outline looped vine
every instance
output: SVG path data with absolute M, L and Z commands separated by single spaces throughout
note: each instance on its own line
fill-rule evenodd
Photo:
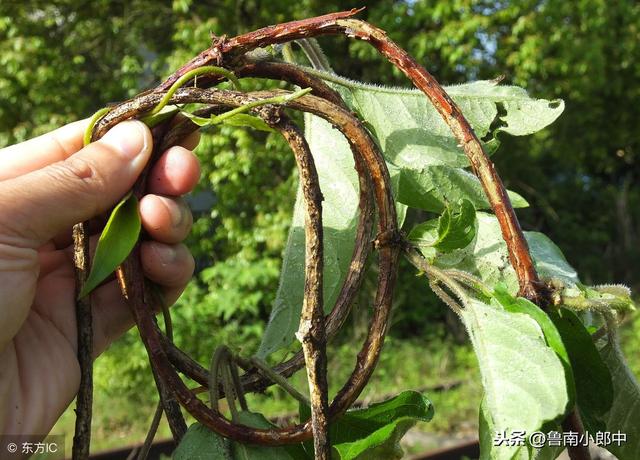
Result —
M 132 118 L 141 119 L 153 127 L 154 147 L 150 162 L 131 191 L 138 199 L 145 193 L 147 173 L 162 152 L 202 126 L 216 123 L 248 111 L 285 137 L 295 157 L 303 191 L 305 210 L 305 285 L 301 322 L 297 337 L 302 344 L 302 352 L 272 369 L 254 359 L 240 358 L 224 346 L 214 352 L 210 370 L 204 369 L 160 331 L 153 312 L 160 310 L 141 270 L 139 241 L 116 272 L 147 351 L 165 413 L 175 439 L 179 440 L 187 429 L 179 405 L 205 426 L 226 437 L 246 443 L 269 445 L 291 444 L 313 438 L 317 460 L 330 458 L 329 422 L 352 406 L 371 376 L 387 333 L 398 258 L 400 252 L 428 276 L 433 289 L 453 310 L 464 308 L 469 293 L 488 295 L 480 281 L 464 272 L 432 268 L 399 232 L 388 170 L 381 153 L 366 127 L 346 106 L 339 95 L 316 75 L 298 66 L 255 58 L 251 52 L 261 47 L 329 34 L 341 34 L 370 43 L 422 90 L 443 118 L 469 158 L 473 171 L 479 178 L 499 222 L 520 286 L 520 293 L 544 306 L 549 300 L 535 270 L 525 240 L 501 181 L 465 117 L 435 79 L 380 30 L 365 22 L 350 18 L 358 11 L 354 10 L 273 26 L 228 39 L 216 39 L 211 47 L 183 66 L 157 88 L 96 114 L 86 140 L 97 140 L 118 122 Z M 351 263 L 332 311 L 325 317 L 323 310 L 322 194 L 311 151 L 298 127 L 285 115 L 285 109 L 313 114 L 331 123 L 350 143 L 360 186 L 358 226 Z M 326 345 L 345 320 L 364 276 L 367 258 L 372 250 L 378 251 L 378 283 L 368 332 L 351 375 L 330 404 L 328 398 Z M 311 421 L 283 428 L 259 429 L 238 424 L 235 398 L 246 411 L 245 392 L 261 390 L 276 382 L 287 389 L 286 378 L 306 364 L 310 393 Z M 305 89 L 295 92 L 279 91 L 241 92 L 238 78 L 259 77 L 289 82 Z M 87 276 L 88 254 L 87 223 L 76 226 L 75 237 L 78 284 L 80 291 Z M 209 390 L 211 407 L 204 404 L 179 376 L 180 372 Z M 78 328 L 90 328 L 90 306 L 85 298 L 78 303 Z M 183 111 L 174 107 L 194 102 L 205 107 L 178 119 L 173 116 Z M 82 459 L 89 439 L 80 435 L 73 456 Z M 233 418 L 228 420 L 218 409 L 218 400 L 225 395 Z M 80 334 L 79 354 L 90 350 L 91 335 Z M 226 79 L 232 82 L 237 90 L 223 90 L 215 87 Z M 90 359 L 83 358 L 83 375 L 90 375 Z M 295 398 L 307 401 L 296 389 L 287 388 Z M 377 235 L 372 242 L 374 221 Z M 238 366 L 246 371 L 239 375 Z

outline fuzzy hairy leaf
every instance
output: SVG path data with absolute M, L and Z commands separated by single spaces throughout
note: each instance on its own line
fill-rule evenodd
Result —
M 469 333 L 479 364 L 485 394 L 484 405 L 484 415 L 493 431 L 505 431 L 509 434 L 514 430 L 525 430 L 528 434 L 539 429 L 547 422 L 554 420 L 564 414 L 570 401 L 562 360 L 547 343 L 541 328 L 533 318 L 526 314 L 505 311 L 494 299 L 489 305 L 472 299 L 461 312 L 461 317 Z M 482 458 L 501 459 L 523 458 L 521 451 L 526 451 L 527 447 L 489 446 L 485 443 Z M 491 449 L 490 458 L 486 451 L 487 447 Z
M 91 271 L 79 296 L 81 298 L 87 295 L 111 274 L 127 257 L 137 242 L 141 227 L 141 222 L 138 207 L 138 199 L 132 195 L 128 195 L 113 210 L 101 234 L 92 263 Z
M 577 395 L 577 402 L 586 430 L 591 433 L 604 430 L 604 425 L 601 418 L 611 407 L 613 400 L 613 386 L 610 372 L 600 356 L 590 335 L 578 317 L 571 311 L 563 308 L 557 312 L 550 312 L 550 317 L 560 334 L 568 352 L 574 372 Z
M 640 458 L 640 386 L 636 378 L 628 367 L 620 350 L 610 344 L 606 344 L 599 351 L 611 374 L 613 383 L 614 395 L 613 405 L 605 417 L 606 430 L 611 433 L 626 433 L 626 441 L 620 444 L 614 443 L 606 447 L 620 460 L 631 460 Z
M 356 87 L 336 86 L 348 105 L 355 110 L 376 129 L 376 134 L 387 159 L 400 167 L 419 169 L 429 165 L 442 164 L 457 167 L 468 166 L 468 161 L 447 126 L 422 92 L 417 90 L 389 88 L 360 84 Z M 540 130 L 552 123 L 564 111 L 564 103 L 560 100 L 552 101 L 531 99 L 524 89 L 514 86 L 502 86 L 493 81 L 478 81 L 444 88 L 458 105 L 479 138 L 485 138 L 498 115 L 498 108 L 501 107 L 507 112 L 499 117 L 504 125 L 499 130 L 518 136 L 530 134 Z
M 490 206 L 478 178 L 466 170 L 445 165 L 435 165 L 417 169 L 402 169 L 399 191 L 397 197 L 399 201 L 411 207 L 440 213 L 449 205 L 458 202 L 463 199 L 469 200 L 476 209 L 489 209 Z M 514 208 L 528 207 L 527 201 L 515 192 L 507 191 Z

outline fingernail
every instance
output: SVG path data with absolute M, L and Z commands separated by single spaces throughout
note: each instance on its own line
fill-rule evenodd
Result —
M 143 153 L 147 151 L 147 127 L 141 122 L 136 120 L 134 121 L 126 121 L 119 124 L 109 130 L 101 140 L 103 142 L 115 148 L 126 160 L 132 160 Z

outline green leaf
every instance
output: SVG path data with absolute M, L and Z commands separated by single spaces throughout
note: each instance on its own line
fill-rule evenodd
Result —
M 503 431 L 523 430 L 528 433 L 538 430 L 547 422 L 555 420 L 566 412 L 570 401 L 562 360 L 548 344 L 540 326 L 530 315 L 505 311 L 494 299 L 489 305 L 472 298 L 461 312 L 461 317 L 469 333 L 479 364 L 485 395 L 485 417 L 489 417 L 494 431 Z M 510 459 L 518 453 L 519 447 L 500 446 L 491 450 L 491 459 Z
M 366 408 L 350 410 L 330 424 L 329 437 L 335 449 L 335 455 L 342 460 L 360 459 L 383 460 L 402 457 L 402 450 L 399 445 L 400 438 L 418 421 L 430 421 L 434 413 L 433 407 L 429 400 L 416 391 L 405 391 L 390 399 L 382 402 L 372 404 Z M 300 407 L 302 421 L 310 418 L 310 411 L 308 407 Z
M 422 249 L 434 248 L 443 253 L 450 252 L 456 249 L 464 248 L 472 242 L 475 236 L 476 224 L 476 212 L 472 203 L 465 199 L 456 207 L 448 206 L 437 220 L 433 219 L 419 224 L 412 229 L 408 236 L 409 240 L 413 242 Z
M 438 220 L 438 239 L 434 245 L 435 248 L 442 252 L 449 252 L 453 250 L 466 247 L 475 238 L 476 211 L 474 205 L 468 199 L 463 199 L 459 206 L 453 207 L 448 206 Z
M 334 86 L 341 94 L 349 107 L 356 111 L 375 128 L 376 134 L 387 159 L 400 167 L 420 169 L 430 165 L 441 164 L 457 167 L 469 166 L 468 160 L 458 145 L 449 128 L 422 92 L 412 89 L 388 88 L 357 83 L 348 86 L 335 81 Z M 564 111 L 564 103 L 560 100 L 552 101 L 531 99 L 523 88 L 512 86 L 500 86 L 494 81 L 479 81 L 444 88 L 459 106 L 479 138 L 484 138 L 497 118 L 504 124 L 499 130 L 518 136 L 536 132 L 552 123 Z M 499 117 L 498 106 L 506 112 Z
M 611 433 L 626 433 L 626 441 L 618 445 L 614 442 L 606 448 L 620 460 L 634 460 L 640 458 L 640 387 L 636 378 L 628 367 L 619 349 L 607 343 L 599 351 L 611 374 L 613 383 L 614 395 L 613 405 L 605 417 L 606 430 Z
M 244 444 L 232 440 L 231 449 L 234 460 L 307 460 L 308 457 L 301 444 L 279 447 L 272 447 Z M 261 414 L 247 411 L 242 411 L 238 413 L 237 423 L 255 428 L 268 429 L 276 427 Z
M 490 209 L 490 205 L 485 195 L 479 180 L 476 176 L 466 170 L 445 165 L 435 165 L 417 169 L 403 169 L 401 173 L 400 185 L 397 199 L 408 206 L 440 213 L 449 205 L 465 199 L 469 200 L 476 209 Z M 508 191 L 509 196 L 513 206 L 517 208 L 527 207 L 528 203 L 521 196 L 514 192 Z
M 113 210 L 100 236 L 92 264 L 90 273 L 79 296 L 81 298 L 87 295 L 103 281 L 124 261 L 136 244 L 141 228 L 141 222 L 138 209 L 138 201 L 136 197 L 130 194 L 121 201 Z
M 494 289 L 501 282 L 512 296 L 518 292 L 518 283 L 516 275 L 509 261 L 506 245 L 503 239 L 498 221 L 494 215 L 478 212 L 476 237 L 473 243 L 466 247 L 447 254 L 437 254 L 433 251 L 423 251 L 424 255 L 439 267 L 446 268 L 455 268 L 469 272 L 481 278 L 490 289 Z M 546 236 L 537 232 L 524 232 L 537 270 L 542 278 L 556 278 L 563 281 L 568 286 L 575 285 L 579 282 L 576 272 L 567 262 L 559 248 Z
M 337 444 L 356 441 L 366 437 L 378 429 L 387 425 L 402 417 L 407 417 L 426 422 L 430 421 L 435 413 L 430 401 L 418 391 L 406 390 L 390 399 L 369 405 L 368 408 L 351 409 L 330 424 L 329 436 L 333 444 Z M 300 421 L 305 421 L 310 418 L 311 412 L 308 406 L 300 405 Z
M 583 421 L 588 432 L 594 433 L 598 431 L 604 431 L 604 425 L 601 418 L 610 409 L 613 402 L 613 387 L 611 375 L 606 365 L 598 352 L 590 334 L 577 316 L 569 310 L 564 308 L 557 311 L 552 311 L 548 314 L 558 330 L 567 349 L 574 373 L 577 396 L 577 402 Z
M 390 460 L 403 458 L 404 453 L 400 445 L 400 441 L 407 431 L 415 425 L 416 420 L 409 418 L 401 418 L 375 431 L 367 437 L 353 442 L 334 445 L 335 452 L 334 457 L 340 460 Z
M 173 460 L 232 460 L 229 440 L 214 432 L 199 423 L 194 423 L 188 429 L 172 456 Z

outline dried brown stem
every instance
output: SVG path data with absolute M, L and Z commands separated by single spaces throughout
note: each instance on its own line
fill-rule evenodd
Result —
M 80 384 L 76 401 L 76 416 L 75 431 L 73 440 L 72 457 L 75 460 L 85 459 L 89 457 L 91 434 L 93 392 L 93 339 L 92 308 L 89 296 L 76 301 L 76 312 L 78 349 L 77 354 L 81 372 Z M 89 272 L 90 257 L 89 238 L 89 225 L 87 221 L 74 226 L 73 231 L 76 298 L 83 288 Z
M 281 133 L 288 142 L 294 154 L 300 174 L 300 181 L 305 204 L 305 273 L 304 296 L 299 329 L 296 335 L 302 346 L 305 359 L 310 395 L 312 427 L 316 460 L 328 460 L 331 453 L 328 434 L 328 398 L 326 336 L 323 306 L 323 247 L 322 198 L 317 171 L 308 144 L 296 126 L 284 117 L 269 117 L 267 122 Z

